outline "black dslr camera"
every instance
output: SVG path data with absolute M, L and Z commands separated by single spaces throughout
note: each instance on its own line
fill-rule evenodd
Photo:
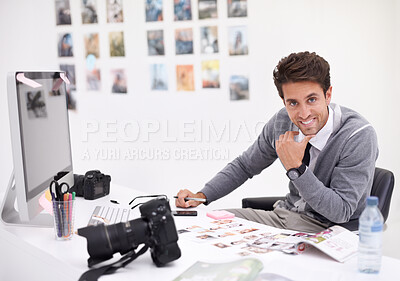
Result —
M 71 189 L 71 192 L 74 191 L 76 192 L 76 196 L 84 197 L 84 199 L 93 200 L 104 196 L 109 194 L 110 190 L 110 185 L 111 177 L 102 173 L 98 170 L 92 170 L 85 173 L 85 175 L 80 175 L 74 174 L 74 185 Z
M 89 267 L 112 258 L 114 253 L 119 252 L 122 256 L 135 250 L 140 244 L 144 244 L 151 249 L 151 256 L 155 265 L 159 267 L 177 259 L 181 256 L 181 252 L 177 242 L 178 236 L 173 218 L 171 214 L 170 206 L 167 200 L 158 198 L 149 201 L 140 206 L 141 218 L 136 219 L 123 223 L 108 225 L 101 224 L 78 229 L 78 235 L 82 236 L 87 238 L 87 249 L 90 256 L 88 263 Z

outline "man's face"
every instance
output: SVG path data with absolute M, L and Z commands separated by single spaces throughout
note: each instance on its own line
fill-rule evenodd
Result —
M 331 86 L 326 93 L 326 98 L 322 88 L 318 83 L 310 81 L 303 81 L 301 82 L 291 82 L 283 84 L 282 87 L 284 97 L 283 101 L 292 122 L 301 130 L 304 135 L 316 135 L 326 123 L 329 115 L 327 106 L 330 104 L 332 88 Z

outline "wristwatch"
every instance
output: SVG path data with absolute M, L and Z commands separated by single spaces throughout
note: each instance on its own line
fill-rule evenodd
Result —
M 303 163 L 297 168 L 292 168 L 288 170 L 286 174 L 291 181 L 292 179 L 292 181 L 300 177 L 306 170 L 307 166 Z

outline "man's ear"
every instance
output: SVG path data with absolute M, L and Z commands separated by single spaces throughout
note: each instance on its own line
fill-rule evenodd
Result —
M 329 105 L 331 101 L 332 93 L 332 86 L 330 86 L 326 93 L 325 97 L 326 101 L 326 104 Z

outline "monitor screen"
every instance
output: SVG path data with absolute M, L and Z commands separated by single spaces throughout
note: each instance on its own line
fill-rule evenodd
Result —
M 58 73 L 25 73 L 25 77 L 33 80 L 42 86 L 35 88 L 17 80 L 17 94 L 20 117 L 21 146 L 22 146 L 26 196 L 27 201 L 32 199 L 47 187 L 52 179 L 58 172 L 66 170 L 71 170 L 72 162 L 70 151 L 70 143 L 68 126 L 68 117 L 66 113 L 66 88 L 62 86 L 63 82 Z M 59 79 L 62 83 L 57 87 Z
M 67 105 L 66 83 L 69 82 L 64 72 L 54 72 L 16 72 L 8 74 L 8 92 L 10 123 L 13 153 L 15 187 L 12 189 L 17 199 L 19 217 L 22 221 L 29 222 L 40 213 L 39 198 L 48 187 L 51 181 L 57 174 L 62 172 L 65 178 L 60 180 L 73 185 L 72 162 Z M 6 216 L 2 210 L 2 217 Z M 12 197 L 4 200 L 13 200 Z

